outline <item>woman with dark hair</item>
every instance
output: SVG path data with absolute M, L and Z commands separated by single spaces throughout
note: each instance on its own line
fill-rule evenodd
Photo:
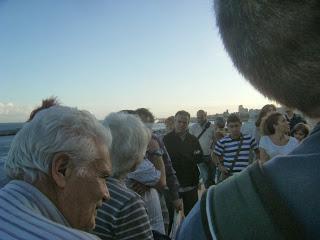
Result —
M 285 155 L 289 153 L 298 145 L 298 141 L 294 138 L 289 136 L 288 137 L 289 125 L 285 117 L 280 113 L 276 112 L 270 114 L 262 121 L 261 125 L 263 132 L 263 136 L 261 137 L 259 146 L 260 150 L 260 161 L 263 163 L 277 155 Z
M 271 104 L 266 104 L 268 105 L 264 105 L 261 110 L 255 123 L 256 128 L 255 129 L 254 136 L 257 143 L 259 142 L 261 135 L 262 132 L 261 125 L 262 120 L 271 113 L 274 112 L 276 112 L 276 108 L 275 105 Z

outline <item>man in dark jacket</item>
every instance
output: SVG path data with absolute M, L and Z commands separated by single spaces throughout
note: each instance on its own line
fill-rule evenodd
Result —
M 188 127 L 190 119 L 190 114 L 185 111 L 178 111 L 175 116 L 175 130 L 171 132 L 164 136 L 164 142 L 172 161 L 173 168 L 175 169 L 178 180 L 180 184 L 179 193 L 183 200 L 184 210 L 185 215 L 187 215 L 197 201 L 198 197 L 197 191 L 199 182 L 199 171 L 197 167 L 197 163 L 201 162 L 203 154 L 201 147 L 197 138 L 188 132 Z

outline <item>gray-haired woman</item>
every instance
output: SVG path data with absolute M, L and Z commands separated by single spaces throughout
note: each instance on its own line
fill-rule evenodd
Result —
M 151 227 L 144 203 L 139 195 L 125 186 L 125 179 L 128 173 L 136 169 L 137 165 L 141 163 L 145 154 L 151 135 L 150 131 L 146 128 L 139 118 L 133 115 L 122 113 L 112 113 L 103 120 L 103 125 L 110 129 L 113 137 L 110 153 L 112 161 L 112 177 L 108 178 L 107 183 L 111 197 L 109 201 L 105 202 L 102 207 L 98 212 L 96 219 L 96 226 L 94 233 L 102 239 L 153 239 Z

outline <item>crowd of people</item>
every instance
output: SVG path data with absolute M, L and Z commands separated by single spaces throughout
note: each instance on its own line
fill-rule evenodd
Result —
M 170 239 L 176 231 L 171 229 L 175 212 L 181 211 L 182 216 L 186 217 L 197 202 L 200 195 L 199 188 L 202 183 L 206 189 L 223 181 L 234 174 L 242 171 L 255 161 L 263 163 L 277 155 L 286 155 L 299 145 L 308 134 L 308 129 L 302 116 L 295 115 L 295 124 L 291 130 L 287 115 L 279 113 L 272 104 L 263 107 L 258 118 L 257 123 L 261 138 L 258 144 L 252 135 L 241 132 L 242 122 L 237 114 L 230 114 L 226 120 L 219 116 L 213 124 L 208 119 L 204 109 L 197 112 L 197 122 L 190 125 L 190 114 L 182 110 L 166 120 L 166 133 L 160 136 L 153 133 L 152 128 L 155 118 L 148 109 L 125 110 L 109 114 L 101 124 L 89 113 L 72 108 L 60 106 L 55 99 L 46 99 L 41 106 L 32 112 L 28 121 L 14 139 L 5 166 L 9 178 L 14 179 L 0 190 L 4 206 L 9 209 L 16 207 L 14 211 L 7 210 L 1 219 L 10 222 L 12 216 L 24 216 L 29 210 L 41 212 L 30 214 L 36 221 L 36 226 L 46 229 L 52 224 L 59 234 L 70 231 L 64 228 L 59 229 L 54 222 L 89 232 L 98 236 L 102 239 Z M 22 220 L 17 226 L 25 231 L 24 224 L 35 226 L 33 222 Z M 69 188 L 68 184 L 79 184 L 76 190 Z M 57 218 L 58 212 L 51 212 L 54 205 L 62 215 Z M 34 191 L 35 198 L 28 196 L 27 191 Z M 35 231 L 27 231 L 32 236 L 40 235 Z M 273 106 L 272 111 L 265 112 L 264 109 Z M 71 229 L 69 234 L 81 234 Z M 94 184 L 99 187 L 99 191 L 94 189 Z M 41 204 L 35 207 L 33 201 Z M 41 223 L 46 217 L 50 220 Z M 75 199 L 83 198 L 83 202 Z
M 319 28 L 315 23 L 319 16 L 319 4 L 315 1 L 288 2 L 266 1 L 258 3 L 249 1 L 216 0 L 215 4 L 216 18 L 225 47 L 238 69 L 261 91 L 288 106 L 283 115 L 271 104 L 262 107 L 253 135 L 241 131 L 242 123 L 240 116 L 231 113 L 226 119 L 219 118 L 212 124 L 207 118 L 207 114 L 203 109 L 197 112 L 197 123 L 189 127 L 191 114 L 182 110 L 165 120 L 167 133 L 162 137 L 152 133 L 153 115 L 148 109 L 124 110 L 107 115 L 101 124 L 90 112 L 60 105 L 55 99 L 44 100 L 41 106 L 32 111 L 28 120 L 14 138 L 4 166 L 7 182 L 0 186 L 0 239 L 138 239 L 320 239 L 319 154 L 320 125 L 316 125 L 310 134 L 307 122 L 293 111 L 293 106 L 320 122 L 319 88 Z M 177 230 L 177 213 L 185 218 Z M 201 182 L 207 190 L 200 197 L 199 186 Z M 303 42 L 309 33 L 314 37 Z M 270 25 L 270 21 L 283 24 Z M 296 22 L 303 23 L 296 29 Z M 282 34 L 286 26 L 286 35 Z

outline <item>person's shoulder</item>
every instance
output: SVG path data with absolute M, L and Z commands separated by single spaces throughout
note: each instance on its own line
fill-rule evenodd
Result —
M 189 130 L 195 130 L 200 127 L 199 123 L 193 123 L 189 128 Z
M 295 137 L 289 136 L 289 143 L 291 143 L 293 145 L 298 145 L 299 143 L 299 142 Z
M 187 132 L 187 136 L 191 141 L 195 142 L 199 142 L 198 138 L 190 133 L 191 132 Z
M 270 138 L 267 136 L 261 136 L 259 143 L 259 146 L 264 146 L 269 145 L 270 141 Z
M 232 140 L 229 134 L 227 134 L 224 136 L 219 140 L 218 141 L 218 142 L 223 143 L 227 142 Z
M 185 218 L 180 227 L 178 230 L 176 238 L 178 240 L 183 240 L 202 239 L 207 239 L 204 228 L 203 229 L 202 217 L 200 207 L 200 201 L 198 201 L 193 208 L 186 218 Z
M 242 137 L 246 140 L 251 140 L 253 138 L 251 134 L 247 133 L 242 133 Z
M 163 140 L 167 140 L 165 139 L 172 138 L 175 134 L 175 132 L 174 131 L 170 131 L 170 132 L 164 135 Z
M 120 183 L 119 180 L 112 178 L 111 178 L 107 181 L 107 185 L 108 187 L 110 192 L 111 198 L 107 203 L 109 202 L 116 201 L 118 204 L 123 203 L 121 204 L 126 204 L 126 202 L 130 201 L 137 198 L 141 199 L 140 195 L 139 195 L 135 192 L 126 186 Z

